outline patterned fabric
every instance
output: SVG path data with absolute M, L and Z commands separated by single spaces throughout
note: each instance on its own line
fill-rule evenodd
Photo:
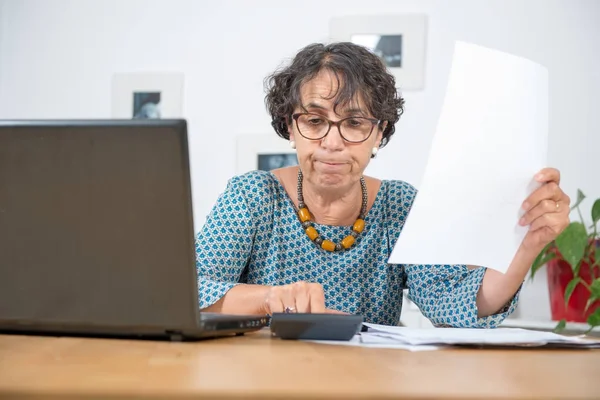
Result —
M 476 295 L 486 268 L 470 270 L 463 265 L 406 265 L 388 264 L 387 260 L 400 233 L 417 191 L 410 185 L 401 181 L 383 181 L 375 200 L 365 219 L 365 228 L 351 249 L 341 252 L 328 252 L 319 248 L 307 237 L 296 215 L 293 203 L 275 176 L 269 172 L 253 171 L 230 180 L 225 191 L 221 195 L 196 239 L 196 255 L 201 309 L 211 305 L 237 284 L 283 285 L 298 281 L 319 282 L 324 289 L 327 308 L 364 315 L 365 321 L 380 324 L 395 325 L 399 323 L 402 304 L 402 289 L 409 288 L 409 296 L 432 323 L 437 326 L 470 327 L 494 327 L 513 311 L 516 305 L 518 293 L 498 314 L 483 318 L 477 318 Z M 331 226 L 314 224 L 321 236 L 337 243 L 351 231 L 350 227 Z

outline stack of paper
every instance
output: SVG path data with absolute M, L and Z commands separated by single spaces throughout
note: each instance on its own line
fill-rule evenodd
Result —
M 565 347 L 600 348 L 600 339 L 595 340 L 576 336 L 565 336 L 554 333 L 516 328 L 477 329 L 461 328 L 444 328 L 424 329 L 378 325 L 365 323 L 370 332 L 361 334 L 361 340 L 365 343 L 374 342 L 381 343 L 384 339 L 391 343 L 395 343 L 413 346 L 429 345 L 458 345 L 481 346 L 515 346 L 536 347 L 540 346 Z
M 553 333 L 515 328 L 478 329 L 458 328 L 411 328 L 380 325 L 365 323 L 369 330 L 358 334 L 350 341 L 315 341 L 313 342 L 353 346 L 383 348 L 393 348 L 413 351 L 434 350 L 451 346 L 471 346 L 482 347 L 486 346 L 501 347 L 538 347 L 569 348 L 600 348 L 600 339 L 595 339 L 571 336 L 565 336 Z

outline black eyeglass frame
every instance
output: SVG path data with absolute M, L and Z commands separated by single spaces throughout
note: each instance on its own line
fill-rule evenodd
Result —
M 383 121 L 374 118 L 351 116 L 337 121 L 333 121 L 319 114 L 311 113 L 296 113 L 292 115 L 292 119 L 295 121 L 297 129 L 301 136 L 309 140 L 321 140 L 327 136 L 333 126 L 336 126 L 340 135 L 346 142 L 353 143 L 361 143 L 369 139 L 372 134 L 373 130 L 375 126 L 380 124 Z M 298 118 L 304 115 L 314 115 L 318 117 L 323 119 L 328 122 L 328 128 L 324 135 L 320 137 L 316 138 L 310 138 L 305 136 L 301 131 L 298 125 Z M 363 139 L 359 141 L 355 141 L 349 140 L 344 136 L 341 129 L 341 125 L 344 121 L 352 119 L 360 119 L 368 120 L 372 125 L 369 134 Z

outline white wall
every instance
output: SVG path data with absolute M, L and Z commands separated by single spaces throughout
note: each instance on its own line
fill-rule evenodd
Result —
M 454 40 L 465 40 L 527 57 L 546 66 L 550 74 L 550 115 L 549 164 L 562 170 L 564 190 L 572 196 L 579 187 L 591 196 L 600 197 L 600 170 L 595 151 L 600 148 L 600 73 L 600 2 L 592 0 L 541 1 L 460 0 L 364 1 L 351 0 L 287 2 L 275 1 L 224 1 L 214 2 L 175 0 L 164 1 L 118 0 L 0 0 L 0 85 L 0 118 L 110 118 L 111 75 L 116 72 L 155 71 L 180 71 L 185 74 L 184 115 L 189 120 L 196 219 L 198 227 L 235 169 L 235 135 L 272 132 L 263 103 L 263 78 L 284 60 L 310 42 L 327 40 L 329 18 L 340 15 L 421 12 L 429 15 L 425 91 L 405 93 L 407 108 L 391 143 L 369 167 L 370 174 L 383 178 L 405 179 L 418 187 L 444 94 Z M 539 298 L 546 287 L 541 279 L 532 295 Z M 590 202 L 583 209 L 588 214 Z
M 3 67 L 2 56 L 3 55 L 2 48 L 3 48 L 2 43 L 4 35 L 5 26 L 4 21 L 4 8 L 5 0 L 0 0 L 0 99 L 2 98 L 2 93 L 4 92 L 2 86 L 2 78 L 1 80 Z M 2 105 L 2 100 L 0 100 L 0 106 Z M 0 110 L 0 115 L 2 115 L 1 112 Z

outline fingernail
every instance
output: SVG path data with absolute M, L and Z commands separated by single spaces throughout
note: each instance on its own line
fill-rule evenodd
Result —
M 519 224 L 521 225 L 525 225 L 525 220 L 526 219 L 522 218 L 519 220 Z
M 528 210 L 529 208 L 529 203 L 525 202 L 526 203 L 523 203 L 522 207 L 523 209 Z
M 544 175 L 540 173 L 541 174 L 537 174 L 535 177 L 535 179 L 539 181 L 543 180 L 544 176 Z

